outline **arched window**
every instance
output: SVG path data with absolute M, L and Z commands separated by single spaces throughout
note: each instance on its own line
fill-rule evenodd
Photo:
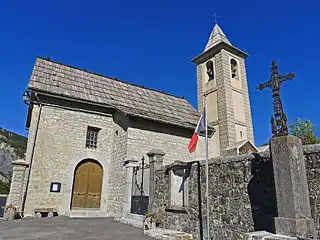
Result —
M 208 81 L 210 81 L 214 79 L 214 70 L 213 63 L 211 60 L 207 62 L 206 65 L 206 69 L 207 69 L 206 71 L 208 75 L 209 79 Z
M 233 79 L 239 79 L 238 76 L 238 65 L 236 60 L 235 59 L 231 59 L 230 61 L 231 71 L 231 75 Z

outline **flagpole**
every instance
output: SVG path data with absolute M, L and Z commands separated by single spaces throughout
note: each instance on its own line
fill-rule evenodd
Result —
M 208 132 L 207 109 L 207 99 L 205 94 L 204 98 L 205 110 L 205 151 L 206 169 L 206 189 L 207 211 L 207 239 L 210 240 L 210 226 L 209 205 L 210 207 L 209 198 L 209 173 L 208 154 Z

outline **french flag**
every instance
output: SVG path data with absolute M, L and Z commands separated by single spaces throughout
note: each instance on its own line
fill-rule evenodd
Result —
M 203 136 L 204 133 L 205 135 L 206 125 L 206 107 L 205 107 L 200 119 L 198 122 L 197 126 L 193 135 L 188 146 L 189 152 L 191 153 L 195 151 L 197 146 L 198 138 L 199 135 Z

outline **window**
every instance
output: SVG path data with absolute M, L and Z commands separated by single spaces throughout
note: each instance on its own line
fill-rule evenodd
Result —
M 96 149 L 97 147 L 98 134 L 100 130 L 99 128 L 95 128 L 95 127 L 88 126 L 87 131 L 86 144 L 86 148 L 89 148 Z
M 233 79 L 239 79 L 238 76 L 238 65 L 236 60 L 235 59 L 231 59 L 230 61 L 231 71 L 231 75 Z
M 209 81 L 210 81 L 214 79 L 214 70 L 213 63 L 211 60 L 207 62 L 206 65 L 207 70 L 206 71 L 209 78 L 208 82 Z
M 241 130 L 240 132 L 240 139 L 244 138 L 243 137 L 243 134 Z
M 187 190 L 185 189 L 186 187 L 185 169 L 176 169 L 170 171 L 170 181 L 171 185 L 170 192 L 170 205 L 174 207 L 186 207 L 186 202 L 187 198 L 186 194 Z

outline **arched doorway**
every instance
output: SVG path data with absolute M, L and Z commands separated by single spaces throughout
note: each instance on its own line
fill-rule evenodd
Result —
M 100 207 L 101 194 L 102 184 L 103 170 L 101 165 L 97 162 L 93 160 L 85 160 L 80 163 L 76 168 L 74 174 L 74 178 L 72 196 L 71 209 L 101 208 Z

